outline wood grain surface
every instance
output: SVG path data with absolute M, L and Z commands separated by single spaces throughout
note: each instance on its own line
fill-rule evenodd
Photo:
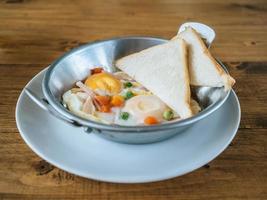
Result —
M 148 0 L 144 1 L 130 0 L 108 0 L 104 1 L 94 0 L 0 0 L 0 172 L 0 199 L 52 199 L 137 200 L 141 199 L 148 200 L 200 199 L 211 200 L 237 199 L 262 200 L 267 199 L 267 89 L 267 0 L 217 0 Z M 165 181 L 143 184 L 114 184 L 94 181 L 78 177 L 56 168 L 43 160 L 30 150 L 20 136 L 16 127 L 14 114 L 17 99 L 22 89 L 31 78 L 55 59 L 67 51 L 82 44 L 97 40 L 120 36 L 133 35 L 140 35 L 170 38 L 175 34 L 179 25 L 186 21 L 199 21 L 210 25 L 217 31 L 216 39 L 211 50 L 214 55 L 228 64 L 230 72 L 237 82 L 234 88 L 240 100 L 242 111 L 242 119 L 238 133 L 231 145 L 218 157 L 207 165 L 186 175 Z

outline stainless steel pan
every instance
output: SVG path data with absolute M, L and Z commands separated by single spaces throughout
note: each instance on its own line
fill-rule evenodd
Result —
M 26 90 L 27 93 L 36 103 L 56 117 L 61 119 L 75 126 L 84 127 L 86 133 L 94 133 L 111 140 L 119 142 L 140 144 L 160 141 L 182 132 L 218 109 L 226 100 L 230 92 L 225 92 L 223 88 L 197 87 L 192 87 L 191 91 L 193 95 L 203 109 L 199 114 L 187 119 L 151 126 L 138 126 L 134 127 L 130 126 L 108 125 L 84 119 L 69 112 L 61 103 L 62 94 L 73 86 L 75 82 L 86 78 L 90 69 L 96 66 L 104 66 L 105 70 L 112 72 L 117 70 L 114 66 L 114 61 L 119 58 L 124 56 L 147 48 L 156 45 L 166 42 L 164 39 L 148 37 L 123 37 L 86 44 L 67 53 L 53 63 L 48 69 L 43 80 L 42 87 L 45 99 L 38 97 L 29 90 Z M 214 31 L 205 25 L 193 23 L 193 27 L 205 37 L 207 37 L 208 46 L 210 45 L 215 36 Z M 226 67 L 220 62 L 225 71 Z M 180 30 L 184 29 L 185 23 Z M 205 26 L 200 28 L 198 26 Z

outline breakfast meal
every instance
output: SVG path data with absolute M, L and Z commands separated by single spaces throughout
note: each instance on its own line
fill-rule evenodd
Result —
M 178 34 L 168 42 L 148 48 L 139 52 L 121 58 L 115 62 L 115 65 L 120 71 L 112 73 L 106 70 L 101 66 L 96 66 L 88 72 L 88 77 L 84 80 L 76 82 L 74 87 L 63 94 L 62 99 L 63 105 L 72 113 L 86 119 L 108 124 L 113 124 L 125 126 L 152 125 L 166 123 L 191 117 L 201 111 L 199 104 L 191 95 L 190 86 L 224 87 L 225 91 L 230 90 L 235 82 L 233 78 L 223 70 L 221 66 L 211 55 L 200 35 L 192 27 L 187 27 L 184 31 Z

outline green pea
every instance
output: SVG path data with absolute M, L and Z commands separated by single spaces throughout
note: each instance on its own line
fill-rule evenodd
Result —
M 124 97 L 125 99 L 126 100 L 127 100 L 133 97 L 134 96 L 133 92 L 129 91 L 127 91 Z
M 129 88 L 133 86 L 134 85 L 130 82 L 126 82 L 125 84 L 124 82 L 124 88 Z
M 163 117 L 164 119 L 169 121 L 169 120 L 173 119 L 174 115 L 173 111 L 171 110 L 166 110 L 165 112 L 164 110 Z
M 122 120 L 123 119 L 124 120 L 128 120 L 130 114 L 127 112 L 122 112 L 120 116 Z

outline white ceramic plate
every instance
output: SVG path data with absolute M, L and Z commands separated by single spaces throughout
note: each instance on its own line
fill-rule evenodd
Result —
M 130 183 L 136 183 L 157 181 L 172 178 L 192 171 L 204 165 L 212 160 L 222 152 L 229 144 L 237 132 L 240 120 L 240 107 L 236 94 L 232 92 L 227 100 L 220 109 L 183 133 L 162 142 L 142 145 L 133 145 L 116 143 L 103 139 L 96 135 L 84 133 L 82 128 L 73 127 L 55 118 L 40 108 L 28 98 L 23 90 L 17 102 L 16 113 L 16 118 L 17 126 L 22 137 L 31 149 L 42 158 L 61 169 L 80 176 L 92 179 L 111 182 Z M 41 88 L 41 83 L 45 70 L 36 75 L 26 86 L 39 95 L 42 95 Z

